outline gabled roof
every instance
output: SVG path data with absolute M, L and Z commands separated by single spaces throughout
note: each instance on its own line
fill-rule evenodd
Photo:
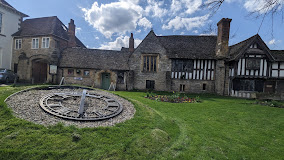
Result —
M 51 35 L 67 40 L 69 39 L 68 32 L 68 28 L 56 17 L 58 16 L 53 16 L 51 17 L 46 17 L 30 19 L 26 19 L 26 20 L 22 22 L 20 30 L 12 35 L 12 36 L 16 37 L 20 37 L 37 36 Z M 80 46 L 85 47 L 85 46 L 76 36 L 76 41 L 78 46 Z
M 215 49 L 217 40 L 217 36 L 189 36 L 179 35 L 175 35 L 173 36 L 157 36 L 157 37 L 162 45 L 166 48 L 169 53 L 169 58 L 178 58 L 197 59 L 213 59 L 216 57 L 215 54 Z
M 95 69 L 112 70 L 129 70 L 128 64 L 128 60 L 131 52 L 125 51 L 101 50 L 97 49 L 75 48 L 68 48 L 63 51 L 59 66 L 61 67 L 70 68 L 91 68 Z
M 284 63 L 284 50 L 271 50 L 271 52 L 273 56 L 275 59 L 275 61 L 283 61 Z
M 29 16 L 17 10 L 7 2 L 4 0 L 0 0 L 0 6 L 6 7 L 8 9 L 15 12 L 21 16 L 23 17 L 27 17 Z
M 259 42 L 257 43 L 262 47 L 264 51 L 266 51 L 269 58 L 273 60 L 274 60 L 274 57 L 272 55 L 270 50 L 266 45 L 258 34 L 255 35 L 243 41 L 231 46 L 229 46 L 229 60 L 233 60 L 237 59 L 244 54 L 249 47 L 251 45 L 255 42 Z

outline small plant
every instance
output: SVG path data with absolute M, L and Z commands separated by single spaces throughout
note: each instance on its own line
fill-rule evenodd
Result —
M 180 103 L 199 103 L 201 102 L 201 98 L 198 96 L 195 98 L 191 98 L 185 95 L 181 94 L 177 92 L 173 92 L 173 94 L 169 95 L 158 95 L 154 93 L 151 93 L 147 92 L 145 98 L 151 99 L 159 102 L 163 102 Z

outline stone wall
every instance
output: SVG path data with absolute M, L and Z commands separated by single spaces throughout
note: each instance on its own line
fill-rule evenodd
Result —
M 13 51 L 12 64 L 11 66 L 12 70 L 16 70 L 14 68 L 14 64 L 18 64 L 18 75 L 20 80 L 23 81 L 31 82 L 33 77 L 32 76 L 32 62 L 35 60 L 39 60 L 47 64 L 47 81 L 45 82 L 52 82 L 52 75 L 49 74 L 49 64 L 58 65 L 58 59 L 60 52 L 63 48 L 67 47 L 67 41 L 55 37 L 49 36 L 39 36 L 37 37 L 14 37 L 13 44 Z M 42 48 L 42 38 L 44 37 L 49 37 L 50 41 L 49 48 Z M 39 48 L 37 49 L 32 49 L 32 38 L 39 38 Z M 21 39 L 22 41 L 22 48 L 20 49 L 15 49 L 15 40 L 17 39 Z M 55 74 L 54 80 L 58 79 Z
M 167 82 L 167 74 L 171 69 L 171 60 L 168 58 L 167 53 L 165 48 L 161 46 L 156 36 L 153 31 L 151 31 L 131 56 L 129 64 L 130 69 L 133 71 L 133 89 L 145 90 L 146 88 L 146 80 L 151 80 L 155 81 L 155 90 L 160 91 L 170 91 L 171 87 L 169 82 Z M 153 55 L 157 55 L 157 71 L 155 72 L 151 72 L 143 71 L 143 60 L 142 58 L 143 54 Z
M 184 85 L 184 91 L 182 92 L 191 93 L 214 93 L 215 91 L 215 86 L 214 81 L 202 80 L 181 80 L 176 79 L 172 80 L 172 85 L 171 89 L 172 91 L 181 92 L 180 89 L 180 85 Z M 204 86 L 202 85 L 205 85 L 205 88 L 203 88 Z
M 126 90 L 126 81 L 128 73 L 129 72 L 124 72 L 124 83 L 117 83 L 117 75 L 116 71 L 106 70 L 89 69 L 85 69 L 67 68 L 60 68 L 60 72 L 62 72 L 63 73 L 59 75 L 60 79 L 63 77 L 64 77 L 64 84 L 75 84 L 93 87 L 97 88 L 101 88 L 102 82 L 102 76 L 101 78 L 102 73 L 110 73 L 110 82 L 116 85 L 116 90 Z M 68 75 L 68 69 L 73 69 L 74 71 L 74 75 Z M 90 71 L 90 75 L 88 76 L 84 76 L 84 70 L 86 70 Z M 77 70 L 80 70 L 80 72 L 77 72 Z

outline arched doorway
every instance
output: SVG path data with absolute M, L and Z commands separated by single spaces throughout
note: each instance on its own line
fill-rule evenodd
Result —
M 33 60 L 32 63 L 32 76 L 34 83 L 45 83 L 47 79 L 47 62 L 45 60 L 41 59 L 36 59 L 38 60 Z
M 110 85 L 110 73 L 108 73 L 104 72 L 106 73 L 102 73 L 102 82 L 101 85 L 102 83 L 101 87 L 102 85 L 102 89 L 108 90 Z

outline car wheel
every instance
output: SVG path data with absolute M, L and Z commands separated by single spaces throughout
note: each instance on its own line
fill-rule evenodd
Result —
M 9 78 L 6 78 L 5 83 L 8 84 L 9 82 Z

